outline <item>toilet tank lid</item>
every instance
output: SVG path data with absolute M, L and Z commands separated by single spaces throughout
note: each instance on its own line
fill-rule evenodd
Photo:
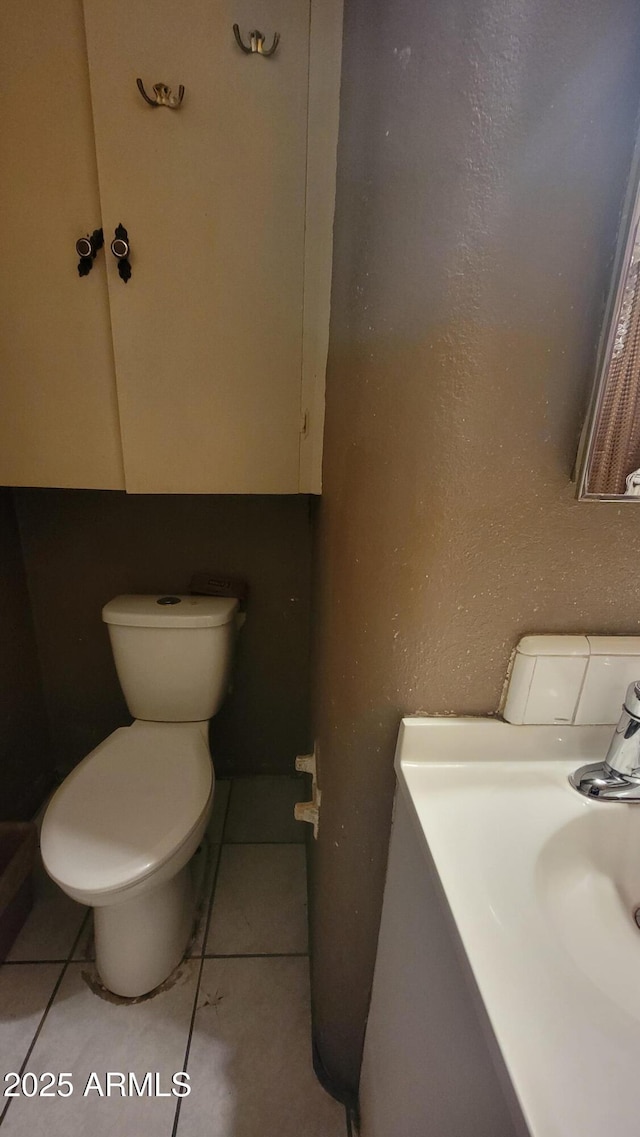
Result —
M 102 620 L 108 624 L 144 627 L 184 628 L 199 628 L 223 625 L 232 621 L 238 608 L 237 598 L 190 595 L 155 595 L 121 595 L 108 602 L 102 609 Z

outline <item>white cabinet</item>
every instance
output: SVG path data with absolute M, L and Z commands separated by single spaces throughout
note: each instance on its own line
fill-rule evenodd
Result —
M 104 255 L 88 278 L 80 280 L 76 271 L 75 240 L 100 225 L 100 210 L 81 4 L 76 0 L 29 0 L 4 0 L 0 7 L 0 154 L 0 472 L 0 484 L 122 489 L 124 482 L 110 331 Z
M 340 34 L 339 5 L 311 0 L 181 0 L 83 0 L 36 0 L 28 6 L 6 0 L 0 11 L 0 71 L 3 90 L 2 149 L 11 156 L 0 172 L 0 245 L 3 249 L 0 453 L 0 483 L 115 488 L 131 492 L 288 493 L 319 490 L 323 373 L 326 344 Z M 105 242 L 88 277 L 77 277 L 74 240 L 102 224 Z M 149 107 L 135 83 L 139 76 L 149 93 L 158 82 L 186 89 L 180 108 Z M 274 56 L 245 55 L 235 42 L 234 22 L 247 40 L 255 27 L 280 40 Z M 109 246 L 119 222 L 128 229 L 132 278 L 124 284 Z

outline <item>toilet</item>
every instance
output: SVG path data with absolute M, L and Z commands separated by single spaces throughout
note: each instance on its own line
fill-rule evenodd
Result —
M 193 929 L 194 900 L 189 863 L 203 836 L 212 810 L 215 778 L 208 742 L 208 720 L 216 714 L 226 694 L 237 623 L 238 600 L 230 598 L 183 595 L 173 596 L 121 595 L 103 607 L 120 684 L 134 723 L 114 731 L 79 763 L 54 794 L 43 818 L 40 847 L 46 872 L 70 897 L 94 909 L 96 964 L 103 985 L 118 995 L 132 997 L 148 993 L 164 981 L 181 960 Z

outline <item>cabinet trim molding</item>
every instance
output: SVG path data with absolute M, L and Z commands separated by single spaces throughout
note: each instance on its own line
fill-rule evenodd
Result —
M 322 487 L 322 455 L 325 405 L 325 380 L 328 353 L 338 135 L 343 21 L 343 0 L 312 0 L 310 7 L 310 38 L 305 225 L 304 282 L 301 399 L 301 422 L 305 423 L 300 442 L 299 492 L 320 494 Z

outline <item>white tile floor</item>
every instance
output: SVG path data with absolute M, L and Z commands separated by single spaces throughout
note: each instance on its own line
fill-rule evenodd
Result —
M 99 997 L 86 982 L 92 971 L 92 941 L 88 912 L 65 897 L 40 870 L 34 910 L 0 971 L 0 1078 L 12 1071 L 21 1074 L 23 1094 L 0 1102 L 3 1137 L 111 1137 L 116 1132 L 131 1137 L 344 1137 L 349 1131 L 344 1109 L 320 1087 L 312 1070 L 307 943 L 304 827 L 291 820 L 291 811 L 303 785 L 297 778 L 260 778 L 218 782 L 208 841 L 199 853 L 197 867 L 202 882 L 200 915 L 195 939 L 174 983 L 166 990 L 140 1003 L 120 1004 Z M 36 1078 L 48 1072 L 69 1075 L 74 1091 L 68 1096 L 31 1096 Z M 182 1098 L 171 1095 L 173 1073 L 187 1071 L 192 1093 Z M 135 1076 L 145 1092 L 139 1097 L 135 1087 L 113 1076 L 111 1095 L 104 1094 L 108 1072 Z M 142 1082 L 149 1071 L 152 1095 Z M 90 1075 L 97 1075 L 84 1096 Z

